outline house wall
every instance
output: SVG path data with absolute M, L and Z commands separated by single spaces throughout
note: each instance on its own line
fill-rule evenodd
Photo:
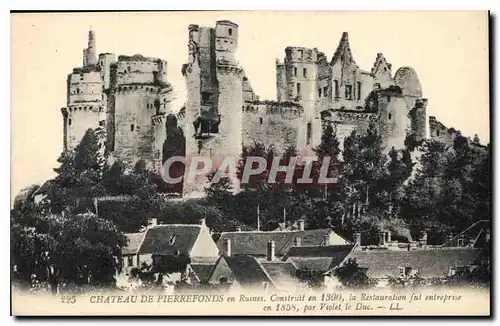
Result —
M 190 253 L 190 257 L 216 257 L 220 254 L 218 248 L 212 238 L 209 229 L 206 227 L 202 227 L 199 235 Z
M 330 245 L 342 245 L 349 244 L 351 243 L 334 232 L 331 232 L 329 237 L 330 239 Z

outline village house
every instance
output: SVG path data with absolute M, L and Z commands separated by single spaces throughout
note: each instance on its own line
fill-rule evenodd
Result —
M 417 275 L 423 279 L 437 278 L 441 279 L 453 275 L 457 268 L 476 265 L 480 257 L 481 249 L 474 248 L 472 244 L 466 247 L 453 247 L 431 246 L 426 244 L 427 237 L 424 231 L 418 242 L 414 241 L 402 244 L 391 240 L 390 232 L 380 232 L 379 244 L 375 246 L 361 246 L 361 236 L 359 233 L 355 234 L 356 243 L 350 253 L 346 255 L 343 261 L 326 273 L 327 277 L 325 281 L 328 287 L 335 287 L 341 284 L 334 275 L 335 269 L 345 264 L 350 259 L 355 260 L 359 267 L 365 271 L 368 277 L 377 281 L 377 287 L 386 287 L 390 277 L 399 278 L 405 278 Z
M 301 285 L 296 277 L 296 268 L 291 262 L 284 262 L 276 258 L 274 240 L 267 243 L 267 253 L 266 257 L 257 257 L 245 254 L 233 255 L 231 247 L 231 240 L 227 239 L 225 242 L 224 254 L 217 261 L 209 279 L 210 284 L 217 285 L 230 285 L 230 289 L 263 290 L 270 289 L 288 291 Z
M 140 233 L 126 234 L 128 241 L 128 245 L 122 249 L 122 264 L 126 272 L 134 267 L 139 268 L 143 264 L 159 266 L 176 257 L 186 257 L 186 261 L 190 261 L 186 268 L 180 271 L 187 274 L 199 282 L 206 281 L 208 272 L 218 258 L 219 250 L 212 239 L 210 230 L 207 226 L 203 218 L 199 225 L 187 224 L 157 224 L 157 219 L 152 218 L 145 232 Z
M 276 257 L 280 258 L 284 257 L 291 247 L 298 246 L 343 245 L 352 243 L 346 237 L 341 235 L 330 228 L 309 230 L 305 230 L 303 220 L 299 220 L 299 226 L 298 230 L 292 231 L 243 231 L 239 230 L 235 232 L 223 232 L 217 242 L 217 246 L 223 254 L 225 249 L 227 240 L 231 242 L 232 255 L 250 255 L 256 257 L 267 257 L 267 246 L 270 241 L 274 241 L 275 247 L 275 253 Z

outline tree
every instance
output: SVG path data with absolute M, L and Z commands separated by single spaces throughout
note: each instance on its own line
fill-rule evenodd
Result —
M 385 186 L 385 181 L 388 175 L 387 166 L 387 157 L 384 153 L 383 141 L 374 124 L 370 124 L 366 132 L 361 134 L 353 130 L 350 136 L 345 139 L 343 156 L 344 162 L 341 177 L 341 181 L 343 196 L 346 206 L 345 212 L 346 216 L 351 216 L 351 224 L 360 224 L 364 222 L 358 219 L 362 217 L 376 216 L 380 220 L 387 218 L 388 195 Z
M 99 151 L 100 149 L 96 135 L 92 129 L 88 129 L 81 141 L 76 147 L 74 152 L 64 152 L 57 161 L 61 164 L 58 168 L 54 169 L 57 174 L 54 180 L 54 185 L 49 198 L 53 212 L 57 214 L 67 207 L 73 207 L 81 211 L 85 211 L 92 206 L 92 198 L 105 194 L 105 190 L 101 183 L 104 161 Z
M 353 289 L 367 288 L 374 287 L 377 283 L 377 281 L 368 277 L 364 268 L 360 268 L 358 264 L 354 258 L 349 258 L 343 265 L 335 269 L 333 275 L 337 277 L 341 284 L 345 287 Z
M 114 285 L 114 274 L 116 270 L 115 257 L 120 257 L 121 247 L 126 246 L 126 238 L 119 232 L 114 224 L 91 213 L 65 215 L 48 215 L 38 212 L 32 221 L 32 225 L 27 225 L 17 219 L 13 220 L 12 235 L 12 266 L 16 271 L 15 275 L 24 282 L 29 282 L 28 276 L 35 275 L 38 280 L 45 281 L 50 284 L 53 293 L 57 293 L 59 282 L 70 283 L 78 285 L 87 284 L 105 286 Z
M 207 196 L 208 201 L 213 205 L 219 208 L 230 208 L 231 204 L 231 200 L 232 194 L 231 190 L 232 188 L 232 183 L 229 177 L 223 177 L 217 182 L 212 182 L 213 179 L 216 173 L 214 172 L 207 176 L 208 180 L 211 182 L 210 187 L 205 188 L 205 192 Z

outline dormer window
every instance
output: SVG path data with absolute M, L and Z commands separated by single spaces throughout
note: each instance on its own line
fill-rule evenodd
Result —
M 399 276 L 405 278 L 403 277 L 407 277 L 411 276 L 412 268 L 413 267 L 406 266 L 408 267 L 404 267 L 400 266 L 401 267 L 398 267 L 399 272 Z
M 175 243 L 176 239 L 175 233 L 174 235 L 171 235 L 168 242 L 170 244 L 168 245 L 173 245 Z

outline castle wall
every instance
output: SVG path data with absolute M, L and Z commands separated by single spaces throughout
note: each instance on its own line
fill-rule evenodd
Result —
M 243 100 L 244 102 L 251 101 L 258 101 L 259 99 L 259 97 L 255 94 L 248 78 L 245 74 L 243 77 Z
M 67 107 L 66 131 L 65 140 L 66 138 L 67 149 L 72 150 L 78 145 L 88 129 L 90 128 L 94 129 L 103 126 L 106 118 L 105 109 L 100 105 L 83 105 L 73 105 Z
M 252 146 L 256 142 L 264 144 L 267 147 L 273 145 L 280 156 L 290 146 L 296 146 L 297 140 L 298 127 L 302 122 L 299 111 L 297 107 L 289 107 L 278 105 L 259 104 L 255 105 L 245 103 L 243 110 L 243 124 L 242 135 L 243 145 L 248 146 Z
M 109 53 L 105 53 L 103 54 L 99 54 L 99 65 L 101 69 L 101 77 L 103 84 L 103 89 L 107 89 L 110 87 L 111 69 L 111 65 L 116 62 L 116 55 L 114 54 Z
M 217 77 L 219 85 L 218 111 L 221 117 L 218 136 L 221 147 L 216 149 L 217 155 L 226 156 L 237 156 L 241 154 L 242 139 L 241 135 L 242 123 L 242 109 L 243 104 L 242 83 L 242 69 L 238 67 L 228 66 L 217 66 Z
M 379 119 L 378 115 L 375 113 L 358 112 L 352 111 L 348 112 L 336 111 L 329 112 L 329 116 L 325 118 L 326 123 L 334 123 L 334 130 L 335 130 L 340 143 L 340 149 L 343 150 L 344 146 L 344 142 L 345 138 L 349 137 L 353 131 L 360 133 L 366 132 L 369 127 L 370 123 L 378 123 Z
M 411 133 L 415 136 L 415 140 L 419 142 L 427 138 L 427 120 L 426 115 L 427 99 L 421 99 L 417 100 L 415 106 L 411 109 L 409 114 L 411 121 Z
M 160 70 L 158 65 L 161 60 L 154 58 L 146 58 L 139 55 L 130 57 L 126 56 L 119 56 L 118 62 L 116 64 L 116 82 L 118 85 L 133 84 L 152 84 L 157 82 L 156 75 Z
M 68 98 L 67 96 L 68 105 L 87 102 L 100 102 L 102 99 L 102 83 L 100 71 L 94 69 L 90 70 L 81 68 L 83 69 L 74 69 L 74 72 L 68 76 Z
M 452 146 L 456 137 L 457 131 L 452 128 L 448 128 L 434 117 L 430 115 L 429 120 L 430 138 L 433 140 L 442 142 L 448 146 Z
M 147 163 L 151 163 L 155 157 L 154 146 L 154 129 L 152 125 L 152 117 L 157 111 L 154 104 L 158 99 L 159 86 L 141 85 L 139 86 L 119 86 L 115 91 L 115 112 L 114 116 L 115 124 L 114 156 L 131 166 L 140 159 L 144 159 Z
M 382 89 L 386 88 L 394 84 L 392 77 L 391 65 L 387 62 L 382 53 L 378 53 L 373 67 L 371 73 L 374 78 L 374 83 L 379 84 Z
M 277 96 L 277 100 L 281 102 L 284 102 L 289 100 L 287 96 L 286 85 L 286 74 L 285 65 L 277 59 L 276 60 L 276 78 Z
M 341 108 L 352 110 L 364 106 L 364 100 L 366 96 L 372 88 L 372 84 L 371 83 L 367 85 L 368 77 L 358 68 L 354 62 L 343 62 L 339 60 L 332 67 L 332 88 L 333 107 L 336 109 L 343 109 Z M 358 95 L 358 89 L 362 92 Z
M 408 115 L 408 110 L 403 96 L 395 94 L 391 92 L 380 92 L 378 101 L 379 115 L 379 131 L 384 141 L 385 151 L 388 152 L 393 147 L 396 149 L 403 149 L 407 131 L 410 126 Z

